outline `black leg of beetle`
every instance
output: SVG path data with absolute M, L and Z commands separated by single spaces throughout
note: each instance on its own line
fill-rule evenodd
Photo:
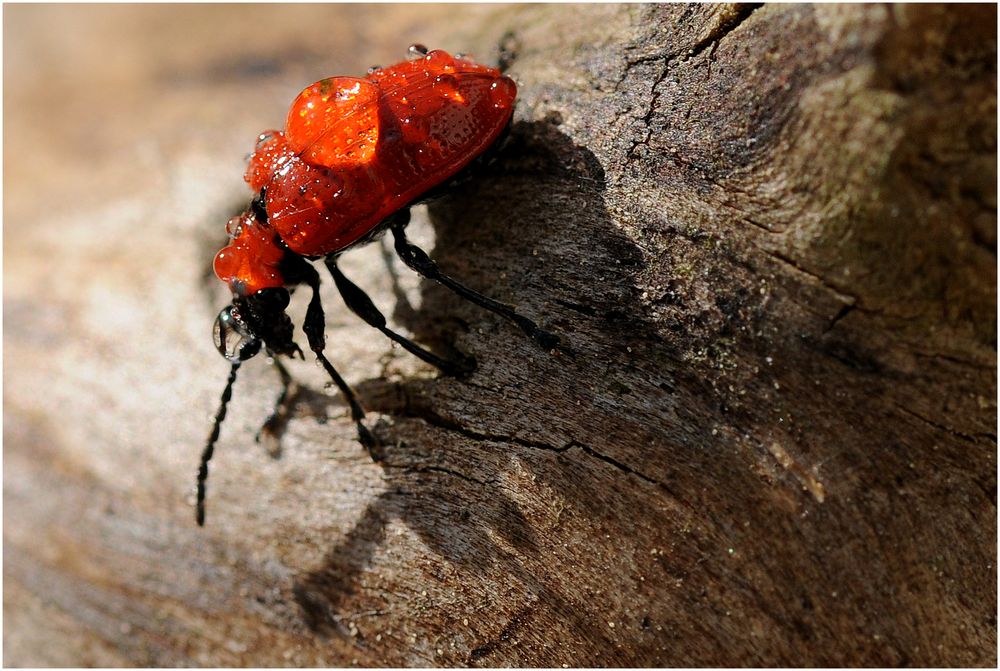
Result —
M 279 456 L 280 450 L 276 441 L 288 419 L 290 409 L 288 405 L 288 401 L 294 381 L 291 375 L 275 353 L 268 351 L 268 355 L 278 374 L 282 385 L 282 389 L 275 403 L 274 409 L 257 433 L 255 439 L 257 443 L 261 442 L 263 437 L 267 439 L 267 447 L 272 456 Z
M 560 341 L 558 336 L 542 329 L 531 320 L 515 312 L 511 307 L 483 295 L 467 287 L 441 272 L 436 265 L 423 250 L 408 241 L 404 229 L 405 223 L 397 222 L 392 225 L 395 249 L 397 253 L 406 265 L 424 277 L 437 281 L 460 296 L 511 321 L 543 348 L 549 350 L 559 347 Z
M 349 406 L 358 431 L 359 440 L 375 462 L 380 461 L 382 457 L 377 450 L 377 442 L 363 422 L 365 414 L 353 391 L 324 355 L 325 343 L 325 317 L 319 294 L 319 275 L 310 265 L 304 264 L 303 272 L 305 281 L 313 291 L 303 326 L 310 348 L 341 392 Z
M 339 270 L 335 258 L 327 257 L 326 264 L 347 306 L 367 323 L 380 331 L 413 355 L 438 368 L 446 374 L 458 377 L 472 372 L 475 368 L 475 362 L 472 358 L 461 362 L 448 361 L 428 351 L 390 329 L 386 325 L 386 319 L 363 290 L 353 283 Z
M 227 411 L 227 405 L 232 395 L 232 389 L 236 379 L 236 375 L 241 363 L 232 363 L 227 383 L 220 400 L 220 405 L 215 416 L 213 426 L 202 454 L 197 475 L 197 488 L 196 519 L 198 526 L 203 526 L 205 519 L 205 509 L 206 483 L 208 475 L 208 463 L 214 454 L 214 447 L 219 437 L 221 424 L 225 419 Z
M 266 209 L 266 193 L 267 187 L 265 186 L 260 191 L 251 201 L 250 206 L 253 213 L 258 222 L 266 225 L 268 220 Z

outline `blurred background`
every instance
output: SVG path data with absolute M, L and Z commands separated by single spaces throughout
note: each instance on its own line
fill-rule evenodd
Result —
M 190 637 L 205 624 L 164 596 L 165 584 L 191 603 L 205 603 L 238 588 L 226 582 L 226 563 L 252 561 L 237 548 L 209 550 L 219 526 L 200 532 L 193 525 L 190 497 L 197 460 L 228 369 L 213 348 L 210 324 L 229 296 L 210 271 L 212 257 L 225 239 L 225 220 L 247 204 L 243 162 L 260 131 L 281 126 L 292 97 L 315 80 L 337 74 L 363 74 L 368 66 L 398 62 L 413 42 L 493 59 L 498 24 L 482 32 L 505 7 L 454 5 L 12 5 L 4 8 L 4 661 L 5 666 L 184 664 L 198 661 L 315 664 L 323 660 L 278 622 L 273 638 L 257 637 L 255 644 Z M 260 533 L 245 546 L 276 535 L 266 518 L 271 487 L 247 487 L 263 467 L 273 486 L 281 477 L 304 480 L 317 476 L 314 453 L 273 462 L 250 440 L 279 389 L 273 373 L 263 364 L 245 367 L 220 450 L 227 455 L 212 472 L 212 514 L 221 515 L 228 481 L 237 504 L 258 510 L 245 521 Z M 327 301 L 328 324 L 344 374 L 352 381 L 414 366 L 345 311 L 339 301 Z M 339 457 L 322 468 L 346 471 L 356 490 L 331 492 L 327 505 L 363 509 L 380 478 L 345 429 L 325 441 Z M 345 260 L 345 269 L 387 308 L 393 300 L 381 250 L 372 245 Z M 322 376 L 312 365 L 299 365 L 296 374 L 322 390 Z M 413 235 L 432 245 L 432 231 L 418 215 Z M 412 291 L 418 282 L 406 272 L 401 282 Z M 345 412 L 333 397 L 331 414 Z

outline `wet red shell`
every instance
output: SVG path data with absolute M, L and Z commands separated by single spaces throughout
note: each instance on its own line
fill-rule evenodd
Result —
M 496 141 L 511 118 L 516 94 L 515 83 L 495 69 L 451 56 L 443 51 L 432 51 L 422 58 L 377 70 L 365 78 L 335 77 L 319 81 L 304 90 L 292 103 L 284 132 L 270 131 L 260 136 L 245 177 L 255 193 L 266 186 L 267 228 L 248 218 L 230 245 L 221 251 L 215 261 L 216 274 L 235 290 L 248 295 L 266 287 L 283 286 L 270 245 L 279 251 L 275 235 L 292 251 L 303 256 L 322 256 L 340 251 L 370 233 L 382 220 L 458 173 Z

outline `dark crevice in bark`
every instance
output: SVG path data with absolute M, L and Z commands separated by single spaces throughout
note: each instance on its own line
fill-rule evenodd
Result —
M 453 476 L 469 482 L 484 486 L 495 484 L 494 482 L 481 480 L 451 469 L 439 466 L 420 464 L 396 464 L 384 460 L 378 463 L 382 468 L 391 469 L 398 469 L 406 473 L 423 473 L 427 472 L 440 473 Z
M 852 303 L 842 306 L 830 321 L 824 332 L 829 333 L 837 324 L 839 322 L 849 314 L 857 309 L 857 306 Z
M 382 403 L 377 407 L 378 411 L 387 414 L 422 420 L 431 426 L 457 433 L 470 440 L 478 442 L 492 442 L 514 444 L 530 449 L 541 450 L 562 453 L 574 448 L 623 472 L 635 476 L 648 483 L 656 485 L 669 493 L 669 490 L 664 483 L 596 450 L 589 446 L 574 440 L 560 446 L 503 434 L 491 434 L 472 430 L 442 416 L 429 407 L 413 402 L 405 388 L 399 388 L 400 396 L 405 400 L 394 407 Z M 393 464 L 388 467 L 418 470 L 442 471 L 479 484 L 488 484 L 463 474 L 436 467 L 397 465 Z
M 898 403 L 894 403 L 895 407 L 899 410 L 938 430 L 953 436 L 966 442 L 974 443 L 978 443 L 977 437 L 984 437 L 992 440 L 995 444 L 996 438 L 990 434 L 982 434 L 972 435 L 966 434 L 927 418 L 908 408 Z
M 660 85 L 666 78 L 670 71 L 670 63 L 676 56 L 665 56 L 662 68 L 650 88 L 650 101 L 644 114 L 640 121 L 645 134 L 644 138 L 637 140 L 633 140 L 632 144 L 626 154 L 626 162 L 630 161 L 636 158 L 636 150 L 641 146 L 647 147 L 652 136 L 653 130 L 650 125 L 657 110 L 658 102 L 661 95 L 658 89 Z
M 654 484 L 665 489 L 665 485 L 661 482 L 630 467 L 581 443 L 575 442 L 569 445 L 567 449 L 570 447 L 576 447 L 588 455 L 604 462 L 623 472 L 633 475 L 648 483 Z
M 472 441 L 479 442 L 491 442 L 513 444 L 532 449 L 541 449 L 560 452 L 567 450 L 571 446 L 556 447 L 542 442 L 529 440 L 518 437 L 499 434 L 490 434 L 472 430 L 442 416 L 429 407 L 418 406 L 414 404 L 393 410 L 383 406 L 378 408 L 379 412 L 408 418 L 419 419 L 432 426 L 457 433 Z
M 763 6 L 763 3 L 743 3 L 738 6 L 736 13 L 721 23 L 704 38 L 695 44 L 686 60 L 697 57 L 709 46 L 715 47 L 721 40 L 734 31 L 759 8 Z
M 770 257 L 776 259 L 797 271 L 812 278 L 818 282 L 825 288 L 835 294 L 843 300 L 848 300 L 855 309 L 860 309 L 857 296 L 850 294 L 846 290 L 831 283 L 822 276 L 815 273 L 803 267 L 794 259 L 782 253 L 772 250 L 765 250 Z

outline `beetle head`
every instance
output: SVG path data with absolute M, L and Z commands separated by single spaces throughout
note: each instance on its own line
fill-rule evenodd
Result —
M 285 310 L 289 303 L 289 292 L 283 288 L 265 288 L 247 297 L 235 296 L 232 304 L 222 309 L 215 321 L 213 332 L 215 345 L 222 356 L 233 363 L 242 362 L 255 356 L 263 346 L 275 354 L 291 355 L 302 352 L 292 339 L 293 325 Z

